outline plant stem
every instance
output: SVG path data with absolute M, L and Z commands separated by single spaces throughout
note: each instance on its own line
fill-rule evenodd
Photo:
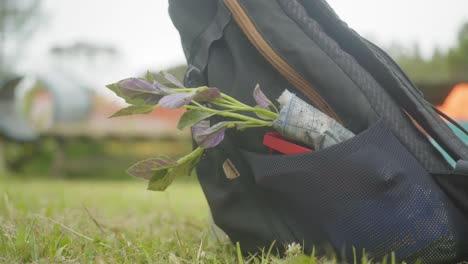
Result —
M 249 106 L 235 99 L 234 98 L 227 95 L 223 93 L 221 93 L 221 97 L 226 100 L 231 102 L 237 105 L 241 105 L 245 107 L 249 107 Z
M 222 93 L 221 95 L 223 99 L 233 104 L 234 105 L 241 105 L 245 107 L 252 108 L 254 107 L 252 107 L 247 105 L 227 95 Z M 271 114 L 264 112 L 262 113 L 265 115 L 273 118 L 273 120 L 277 118 L 279 113 L 279 111 L 277 107 L 272 103 L 271 105 L 275 111 L 277 113 L 270 112 L 272 111 L 264 110 L 276 115 L 272 116 Z M 253 109 L 257 109 L 259 108 L 255 108 Z
M 250 121 L 255 123 L 259 125 L 268 126 L 272 126 L 272 122 L 270 122 L 258 119 L 235 113 L 227 112 L 216 110 L 201 106 L 185 105 L 184 108 L 189 109 L 196 109 L 201 110 L 223 116 L 235 118 L 241 120 Z
M 191 160 L 197 157 L 203 153 L 204 149 L 203 147 L 197 147 L 197 148 L 187 155 L 182 157 L 176 161 L 180 164 L 186 162 L 189 160 Z
M 197 106 L 203 109 L 208 107 L 205 107 L 199 103 L 195 101 L 192 101 L 190 102 Z
M 187 92 L 191 92 L 198 89 L 198 88 L 172 88 L 174 89 L 170 89 L 176 92 L 182 92 L 180 93 Z M 203 88 L 204 87 L 199 87 L 199 88 Z
M 233 109 L 239 111 L 243 111 L 254 112 L 265 116 L 269 118 L 267 119 L 274 120 L 278 118 L 278 115 L 275 113 L 268 110 L 256 107 L 249 107 L 251 106 L 244 107 L 240 107 L 217 102 L 213 102 L 213 104 L 226 108 Z
M 219 102 L 216 101 L 212 102 L 212 104 L 226 108 L 238 110 L 239 107 L 233 104 L 227 104 L 223 102 Z
M 279 114 L 280 112 L 276 106 L 272 103 L 271 104 L 271 105 L 275 111 L 276 114 Z

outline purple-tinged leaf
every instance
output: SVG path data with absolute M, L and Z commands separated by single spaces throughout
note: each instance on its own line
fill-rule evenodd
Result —
M 198 136 L 196 139 L 198 144 L 206 149 L 213 148 L 220 144 L 224 138 L 226 128 L 224 127 L 215 132 L 208 134 L 204 136 Z
M 210 125 L 210 121 L 208 120 L 202 120 L 198 122 L 191 127 L 193 137 L 194 136 L 199 135 L 204 133 L 208 128 L 209 130 Z
M 118 84 L 120 88 L 130 91 L 137 91 L 154 92 L 156 91 L 156 87 L 150 83 L 145 80 L 137 78 L 130 78 L 119 81 L 117 84 Z
M 120 97 L 124 99 L 128 103 L 134 105 L 156 105 L 159 101 L 166 93 L 164 93 L 154 85 L 150 83 L 143 79 L 135 78 L 129 78 L 120 81 L 114 84 L 107 85 L 107 87 L 116 93 Z
M 194 100 L 200 103 L 210 102 L 215 100 L 219 98 L 221 98 L 221 92 L 216 88 L 207 88 L 203 89 L 200 89 L 196 94 L 193 99 Z
M 167 71 L 163 71 L 163 74 L 165 78 L 173 84 L 180 88 L 185 88 L 183 84 L 174 76 L 168 72 Z
M 159 101 L 159 106 L 171 109 L 175 109 L 180 108 L 185 105 L 189 104 L 192 100 L 195 94 L 195 92 L 191 92 L 189 93 L 176 93 L 165 96 Z
M 159 157 L 157 158 L 153 158 L 141 161 L 135 164 L 128 169 L 127 173 L 135 177 L 141 178 L 149 180 L 154 176 L 159 174 L 178 164 L 176 162 L 164 157 Z
M 258 105 L 263 107 L 267 107 L 270 105 L 272 105 L 272 103 L 261 90 L 259 84 L 257 84 L 254 89 L 253 95 L 255 100 Z
M 169 87 L 163 84 L 162 84 L 156 80 L 153 80 L 153 84 L 158 90 L 159 91 L 164 94 L 170 94 L 175 92 Z
M 216 146 L 221 143 L 224 138 L 226 127 L 229 123 L 227 122 L 221 122 L 209 128 L 209 121 L 204 120 L 192 126 L 192 134 L 194 138 L 198 145 L 206 149 L 212 148 Z

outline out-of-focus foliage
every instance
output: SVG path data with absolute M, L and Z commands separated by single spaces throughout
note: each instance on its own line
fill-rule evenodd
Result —
M 92 124 L 102 125 L 109 115 L 102 115 L 101 111 L 106 107 L 113 107 L 112 103 L 100 110 L 95 109 L 89 120 L 65 125 L 59 128 L 53 127 L 41 130 L 36 141 L 18 142 L 13 138 L 3 138 L 0 132 L 0 157 L 0 170 L 6 170 L 18 177 L 29 177 L 33 175 L 63 178 L 122 179 L 127 179 L 131 177 L 124 171 L 137 161 L 147 157 L 156 156 L 164 153 L 176 158 L 191 150 L 191 141 L 187 136 L 177 135 L 155 131 L 145 134 L 139 134 L 137 122 L 153 122 L 156 126 L 167 125 L 167 117 L 163 120 L 141 119 L 130 122 L 117 122 L 102 135 L 99 130 L 85 129 Z M 42 119 L 36 120 L 37 115 L 31 117 L 35 103 L 39 94 L 44 99 L 42 92 L 47 90 L 42 83 L 38 83 L 23 97 L 21 110 L 30 119 L 42 123 Z M 179 79 L 182 79 L 185 71 L 185 65 L 167 69 Z M 38 103 L 47 103 L 55 97 L 51 92 L 51 97 Z M 119 123 L 128 129 L 119 130 Z M 57 85 L 58 89 L 64 90 L 64 85 Z M 71 96 L 71 99 L 76 101 L 77 96 Z M 132 127 L 136 128 L 135 133 L 131 132 Z M 55 112 L 55 108 L 47 109 Z
M 468 22 L 461 27 L 458 36 L 458 40 L 455 46 L 445 51 L 436 48 L 429 58 L 423 56 L 420 49 L 419 45 L 415 44 L 412 48 L 407 49 L 397 44 L 393 44 L 385 49 L 391 55 L 409 76 L 418 86 L 428 100 L 435 104 L 440 104 L 454 86 L 458 83 L 468 81 Z
M 396 44 L 394 44 L 387 49 L 390 54 L 413 80 L 417 82 L 431 83 L 445 81 L 451 79 L 451 75 L 446 53 L 437 48 L 434 51 L 430 58 L 423 58 L 419 45 L 415 45 L 410 49 L 406 49 Z
M 455 46 L 446 51 L 443 51 L 437 48 L 433 51 L 432 55 L 428 58 L 423 57 L 419 45 L 415 44 L 412 48 L 408 49 L 397 44 L 393 44 L 386 48 L 387 52 L 392 56 L 414 81 L 426 83 L 437 83 L 451 81 L 464 81 L 468 80 L 468 22 L 461 27 L 461 28 L 458 34 L 458 40 Z
M 117 179 L 128 180 L 130 176 L 125 171 L 135 162 L 149 156 L 157 156 L 163 154 L 168 154 L 172 157 L 178 157 L 191 149 L 191 142 L 187 139 L 180 140 L 133 138 L 102 138 L 80 137 L 73 138 L 49 136 L 43 136 L 39 141 L 23 143 L 8 141 L 3 142 L 3 153 L 5 160 L 5 165 L 9 172 L 17 177 L 35 177 L 46 176 L 50 178 L 62 178 L 75 179 L 79 178 L 100 179 Z
M 113 56 L 117 54 L 118 52 L 115 47 L 106 45 L 101 45 L 93 43 L 78 41 L 71 45 L 65 46 L 56 45 L 50 49 L 50 53 L 56 56 L 75 55 L 79 55 L 83 54 L 89 57 L 94 57 L 101 54 L 105 54 Z
M 454 77 L 458 77 L 459 78 L 464 77 L 465 80 L 468 79 L 468 23 L 465 23 L 459 32 L 458 37 L 458 46 L 449 50 L 447 57 L 449 68 L 452 73 Z
M 186 65 L 181 65 L 173 67 L 172 67 L 167 70 L 167 72 L 171 73 L 173 75 L 178 79 L 180 80 L 184 80 L 184 77 L 187 67 Z
M 17 58 L 21 54 L 21 50 L 27 42 L 26 40 L 30 38 L 39 25 L 38 20 L 41 14 L 41 0 L 1 0 L 0 3 L 0 80 L 6 72 L 10 63 L 14 63 L 14 58 Z

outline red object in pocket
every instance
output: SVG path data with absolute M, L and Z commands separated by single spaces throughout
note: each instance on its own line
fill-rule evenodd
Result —
M 268 132 L 264 134 L 263 144 L 269 148 L 269 155 L 273 154 L 273 150 L 286 155 L 299 154 L 307 153 L 313 151 L 312 149 L 309 149 L 296 144 L 290 142 L 284 139 L 279 133 L 275 132 Z

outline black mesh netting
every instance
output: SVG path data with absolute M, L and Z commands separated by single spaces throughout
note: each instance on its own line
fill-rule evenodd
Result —
M 277 194 L 278 198 L 288 202 L 291 210 L 307 223 L 304 230 L 304 241 L 326 241 L 332 244 L 337 252 L 343 252 L 347 259 L 353 259 L 352 247 L 359 249 L 365 248 L 369 256 L 379 258 L 393 251 L 399 259 L 410 260 L 423 259 L 424 263 L 450 262 L 460 256 L 460 225 L 452 220 L 461 217 L 427 172 L 390 132 L 381 121 L 352 139 L 326 149 L 304 154 L 288 156 L 281 155 L 271 156 L 244 152 L 245 158 L 252 169 L 257 184 Z M 315 234 L 318 226 L 325 234 Z

